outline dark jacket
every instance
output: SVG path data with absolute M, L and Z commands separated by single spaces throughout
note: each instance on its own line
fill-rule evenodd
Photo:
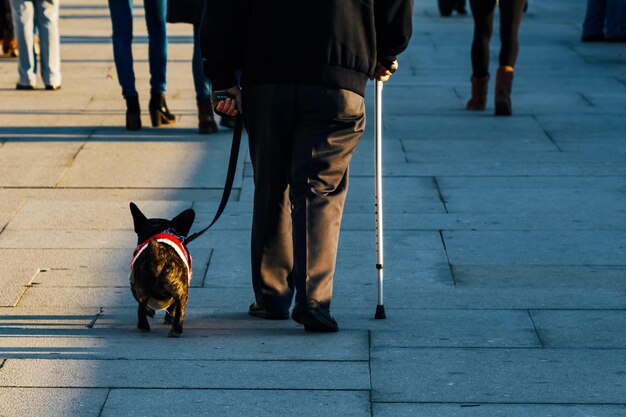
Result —
M 242 85 L 277 83 L 298 83 L 327 85 L 350 90 L 364 96 L 366 81 L 372 78 L 377 60 L 387 66 L 406 48 L 412 33 L 413 0 L 206 0 L 201 29 L 201 44 L 205 75 L 212 81 L 214 90 L 225 89 L 236 85 L 235 70 L 242 69 Z
M 181 23 L 200 24 L 201 20 L 204 2 L 201 0 L 167 0 L 167 10 L 166 21 L 169 23 Z

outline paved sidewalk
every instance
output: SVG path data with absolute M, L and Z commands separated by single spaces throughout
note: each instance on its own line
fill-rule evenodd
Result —
M 385 93 L 386 321 L 372 320 L 376 303 L 373 195 L 373 117 L 352 165 L 349 199 L 343 223 L 332 307 L 342 331 L 331 335 L 307 334 L 294 321 L 270 322 L 248 317 L 246 308 L 253 299 L 249 281 L 249 234 L 253 189 L 249 159 L 244 145 L 231 203 L 215 229 L 190 245 L 196 266 L 183 339 L 167 339 L 168 328 L 153 320 L 149 335 L 136 330 L 136 308 L 127 284 L 128 264 L 135 241 L 128 203 L 134 200 L 147 215 L 170 217 L 191 206 L 198 212 L 195 231 L 211 219 L 222 191 L 231 132 L 197 136 L 191 64 L 191 26 L 171 25 L 168 104 L 180 120 L 173 129 L 147 128 L 148 77 L 146 32 L 140 4 L 136 21 L 136 69 L 145 129 L 135 133 L 124 131 L 124 108 L 112 58 L 108 9 L 104 1 L 65 0 L 62 7 L 63 90 L 16 92 L 16 61 L 0 58 L 0 416 L 169 416 L 586 417 L 626 417 L 626 45 L 579 43 L 585 1 L 535 0 L 522 21 L 520 53 L 513 90 L 513 118 L 493 117 L 493 78 L 486 113 L 470 113 L 463 109 L 469 94 L 471 17 L 439 18 L 435 0 L 416 4 L 414 37 Z M 492 63 L 496 63 L 498 40 L 493 40 Z M 374 91 L 370 87 L 367 106 L 372 109 Z

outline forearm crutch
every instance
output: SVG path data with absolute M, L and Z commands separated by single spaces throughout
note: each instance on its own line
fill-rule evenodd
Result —
M 385 319 L 386 315 L 383 300 L 383 281 L 384 261 L 383 238 L 383 204 L 382 169 L 382 99 L 383 81 L 376 80 L 375 83 L 375 205 L 376 227 L 376 267 L 378 275 L 377 280 L 378 294 L 378 298 L 375 315 L 375 319 Z

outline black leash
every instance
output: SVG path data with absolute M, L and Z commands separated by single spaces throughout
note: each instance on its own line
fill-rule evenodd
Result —
M 220 203 L 216 213 L 213 219 L 209 225 L 203 229 L 185 238 L 184 243 L 187 244 L 201 236 L 203 234 L 216 223 L 227 205 L 232 188 L 237 166 L 238 155 L 239 151 L 243 128 L 243 118 L 240 114 L 236 119 L 236 123 L 234 129 L 231 150 L 227 174 L 225 182 L 224 189 Z

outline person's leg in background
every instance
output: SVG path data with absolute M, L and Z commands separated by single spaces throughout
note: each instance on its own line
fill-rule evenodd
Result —
M 175 122 L 175 116 L 170 113 L 165 100 L 167 65 L 168 48 L 166 22 L 166 17 L 167 5 L 166 0 L 144 0 L 145 16 L 149 40 L 149 59 L 151 96 L 149 106 L 152 125 L 154 127 L 171 124 Z
M 214 118 L 211 102 L 211 84 L 209 80 L 204 77 L 203 68 L 203 60 L 201 54 L 199 32 L 200 32 L 199 23 L 193 24 L 194 46 L 192 61 L 192 71 L 198 111 L 198 129 L 200 134 L 208 134 L 217 132 L 218 128 Z
M 37 24 L 39 29 L 41 70 L 43 80 L 47 90 L 55 90 L 61 87 L 61 69 L 60 46 L 59 19 L 59 0 L 32 0 L 35 5 Z
M 511 93 L 514 69 L 518 54 L 519 48 L 519 44 L 518 33 L 524 11 L 525 0 L 509 0 L 499 2 L 500 18 L 500 35 L 501 45 L 499 57 L 499 65 L 496 76 L 495 93 L 495 115 L 512 115 Z
M 606 42 L 626 42 L 626 0 L 608 0 L 606 12 Z
M 607 0 L 587 0 L 587 5 L 585 17 L 583 23 L 581 42 L 600 42 L 605 40 L 604 30 L 607 13 Z
M 18 47 L 21 52 L 18 57 L 18 71 L 19 79 L 16 88 L 29 90 L 35 87 L 37 80 L 35 68 L 34 39 L 33 41 L 34 19 L 35 14 L 33 1 L 23 0 L 11 0 L 11 5 L 14 29 Z
M 472 77 L 471 75 L 472 90 L 471 97 L 466 106 L 467 110 L 473 110 L 480 111 L 485 109 L 487 98 L 487 92 L 489 77 L 489 63 L 490 57 L 489 50 L 489 46 L 493 30 L 493 18 L 496 0 L 470 0 L 470 6 L 474 22 L 474 28 L 471 49 Z
M 12 20 L 11 6 L 9 0 L 0 0 L 0 35 L 2 38 L 2 47 L 4 54 L 13 57 L 17 57 L 18 52 L 16 39 L 15 39 Z
M 133 18 L 132 13 L 133 5 L 132 0 L 108 0 L 112 24 L 112 35 L 114 59 L 119 83 L 122 88 L 122 94 L 126 102 L 126 129 L 131 130 L 137 130 L 141 128 L 140 108 L 139 104 L 138 93 L 135 86 L 135 76 L 133 66 L 132 41 L 133 39 Z
M 122 89 L 123 98 L 138 97 L 137 91 L 135 87 L 135 76 L 133 66 L 132 41 L 133 39 L 133 22 L 132 11 L 133 5 L 132 0 L 109 0 L 109 6 L 111 17 L 113 31 L 112 35 L 114 59 L 119 82 Z

